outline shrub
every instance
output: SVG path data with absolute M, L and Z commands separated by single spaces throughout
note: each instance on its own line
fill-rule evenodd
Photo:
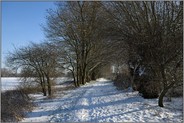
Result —
M 137 89 L 137 92 L 138 90 L 140 94 L 141 93 L 144 98 L 157 98 L 159 95 L 159 87 L 160 87 L 158 82 L 156 81 L 154 81 L 154 80 L 151 76 L 145 75 L 137 77 L 136 77 L 135 81 L 135 85 Z
M 128 89 L 126 88 L 130 87 L 131 84 L 130 81 L 129 77 L 125 74 L 119 74 L 119 76 L 118 74 L 114 80 L 114 85 L 119 89 Z
M 171 88 L 166 95 L 168 97 L 182 97 L 183 95 L 183 86 L 180 86 L 176 88 Z
M 18 121 L 24 117 L 26 111 L 30 111 L 31 110 L 33 105 L 30 100 L 29 96 L 21 90 L 8 90 L 10 91 L 3 92 L 1 95 L 1 121 L 4 122 L 14 122 Z
M 19 79 L 22 81 L 18 86 L 17 88 L 27 94 L 37 93 L 42 92 L 42 90 L 39 84 L 32 80 L 24 80 L 24 78 Z

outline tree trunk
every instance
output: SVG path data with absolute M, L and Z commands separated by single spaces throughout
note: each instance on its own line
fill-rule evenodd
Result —
M 45 87 L 42 86 L 42 88 L 43 96 L 47 96 L 47 95 Z
M 42 90 L 43 96 L 44 96 L 48 95 L 46 93 L 45 81 L 41 79 L 43 78 L 41 76 L 39 77 Z
M 75 75 L 73 73 L 74 84 L 76 88 L 78 86 L 75 78 Z
M 135 63 L 134 68 L 131 68 L 129 65 L 130 77 L 130 83 L 133 90 L 137 91 L 137 88 L 134 83 L 135 83 L 134 80 L 135 82 L 136 75 L 136 71 L 138 68 L 139 64 L 140 63 L 136 64 Z
M 46 87 L 46 83 L 44 75 L 42 76 L 43 80 L 43 90 L 42 88 L 44 96 L 47 96 Z
M 85 66 L 82 71 L 82 84 L 84 85 L 86 82 L 86 73 Z
M 94 80 L 96 79 L 95 74 L 96 73 L 92 72 L 91 79 Z
M 137 87 L 134 85 L 134 81 L 135 75 L 134 75 L 130 77 L 130 82 L 132 83 L 130 83 L 133 90 L 136 91 L 137 91 Z
M 79 85 L 83 84 L 82 83 L 82 70 L 80 65 L 79 70 L 78 76 L 79 78 Z
M 48 91 L 48 95 L 51 96 L 52 94 L 51 84 L 49 76 L 46 76 L 47 80 Z
M 76 88 L 78 86 L 77 83 L 75 76 L 75 75 L 74 71 L 71 70 L 74 81 L 74 84 Z
M 80 85 L 79 80 L 80 82 L 79 74 L 80 70 L 79 72 L 79 64 L 77 59 L 77 68 L 76 79 L 78 80 L 76 80 L 78 88 Z
M 163 81 L 162 79 L 163 83 L 162 81 L 163 85 L 163 89 L 160 94 L 159 97 L 158 104 L 160 107 L 164 107 L 163 103 L 163 99 L 165 95 L 169 89 L 170 88 L 168 85 L 168 88 L 166 84 L 167 82 L 166 76 L 164 70 L 165 70 L 163 65 L 162 64 L 159 68 L 161 72 L 162 77 Z
M 163 103 L 163 99 L 168 90 L 167 88 L 164 88 L 160 94 L 159 97 L 158 104 L 160 107 L 164 107 Z

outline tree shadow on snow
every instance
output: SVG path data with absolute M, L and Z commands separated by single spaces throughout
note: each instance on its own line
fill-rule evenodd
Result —
M 47 103 L 55 101 L 53 102 L 57 103 L 55 102 L 60 102 L 64 105 L 70 103 L 72 103 L 73 100 L 75 104 L 81 99 L 86 99 L 89 105 L 71 105 L 69 107 L 65 108 L 64 109 L 65 105 L 63 108 L 53 109 L 55 110 L 41 111 L 28 113 L 28 117 L 37 117 L 46 116 L 64 113 L 70 113 L 74 111 L 79 111 L 83 109 L 89 110 L 89 112 L 96 108 L 106 109 L 107 107 L 112 106 L 119 105 L 127 103 L 138 103 L 143 101 L 140 99 L 142 98 L 133 96 L 134 97 L 129 97 L 123 98 L 125 97 L 119 98 L 115 98 L 118 100 L 112 100 L 114 99 L 110 96 L 118 96 L 116 95 L 122 93 L 122 91 L 114 91 L 106 89 L 110 85 L 99 85 L 101 86 L 97 86 L 81 87 L 78 91 L 76 88 L 77 93 L 74 92 L 73 94 L 74 96 L 70 98 L 63 98 L 54 100 L 47 100 L 41 101 L 41 100 L 37 103 Z M 107 118 L 111 118 L 116 116 L 123 115 L 136 112 L 143 110 L 145 110 L 157 107 L 158 106 L 150 106 L 148 107 L 143 105 L 139 107 L 139 109 L 129 111 L 123 112 L 125 113 L 113 114 L 113 115 L 93 117 L 92 119 L 89 119 L 89 122 L 96 122 Z M 85 95 L 88 89 L 92 89 L 95 91 L 95 90 L 97 91 L 93 94 Z M 95 98 L 97 99 L 106 98 L 100 102 L 97 103 L 99 104 L 94 104 L 93 99 Z M 99 92 L 103 91 L 103 93 L 101 93 Z M 108 80 L 107 83 L 109 83 Z M 91 115 L 90 112 L 89 115 Z M 106 99 L 107 96 L 107 101 Z M 110 100 L 108 99 L 111 98 Z M 97 93 L 98 91 L 99 93 Z
M 122 116 L 130 113 L 133 113 L 141 111 L 151 109 L 153 109 L 159 106 L 149 106 L 151 107 L 137 109 L 129 111 L 122 113 L 115 114 L 106 116 L 102 116 L 95 118 L 92 119 L 88 122 L 99 122 L 97 121 L 101 120 L 114 117 L 118 116 L 118 117 L 122 115 Z

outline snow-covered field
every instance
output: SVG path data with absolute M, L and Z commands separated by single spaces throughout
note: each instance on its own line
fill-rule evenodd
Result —
M 19 78 L 17 77 L 2 77 L 1 80 L 1 91 L 13 90 L 16 89 L 21 82 Z
M 37 104 L 33 111 L 28 113 L 26 118 L 23 119 L 22 122 L 183 122 L 183 103 L 182 98 L 173 98 L 171 102 L 164 102 L 165 106 L 166 107 L 162 108 L 157 106 L 157 99 L 144 99 L 139 96 L 138 92 L 132 92 L 128 90 L 124 91 L 120 90 L 117 90 L 115 86 L 113 86 L 113 82 L 103 79 L 99 79 L 96 81 L 94 81 L 74 90 L 69 90 L 64 94 L 60 94 L 54 99 L 46 99 L 40 94 L 31 95 L 35 98 L 35 104 Z
M 16 89 L 22 82 L 19 77 L 1 77 L 1 91 L 4 92 L 2 91 L 12 90 Z M 61 77 L 56 79 L 56 83 L 57 85 L 61 84 L 66 81 L 71 81 L 73 80 L 66 77 Z

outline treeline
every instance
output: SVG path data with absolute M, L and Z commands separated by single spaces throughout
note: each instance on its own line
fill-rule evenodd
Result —
M 15 77 L 19 76 L 16 72 L 11 70 L 12 69 L 5 68 L 1 68 L 1 77 Z
M 183 55 L 183 1 L 149 1 L 145 2 L 141 1 L 137 2 L 132 1 L 104 2 L 74 1 L 72 2 L 56 2 L 57 9 L 53 10 L 52 9 L 48 10 L 48 15 L 46 16 L 47 24 L 43 26 L 47 41 L 39 44 L 32 43 L 29 46 L 17 49 L 8 57 L 8 63 L 13 68 L 21 67 L 21 72 L 25 79 L 34 74 L 38 76 L 35 80 L 39 82 L 45 96 L 47 89 L 50 96 L 52 93 L 52 78 L 60 75 L 64 69 L 67 69 L 73 76 L 75 86 L 77 87 L 97 78 L 103 76 L 104 71 L 112 66 L 114 67 L 115 79 L 119 79 L 121 83 L 123 80 L 122 74 L 125 74 L 124 70 L 126 67 L 126 74 L 130 79 L 128 82 L 127 87 L 131 86 L 136 90 L 143 91 L 147 90 L 146 93 L 153 92 L 156 88 L 156 95 L 159 94 L 159 106 L 163 107 L 163 98 L 170 88 L 173 88 L 183 84 L 182 75 Z M 150 89 L 146 89 L 147 85 L 149 85 Z

